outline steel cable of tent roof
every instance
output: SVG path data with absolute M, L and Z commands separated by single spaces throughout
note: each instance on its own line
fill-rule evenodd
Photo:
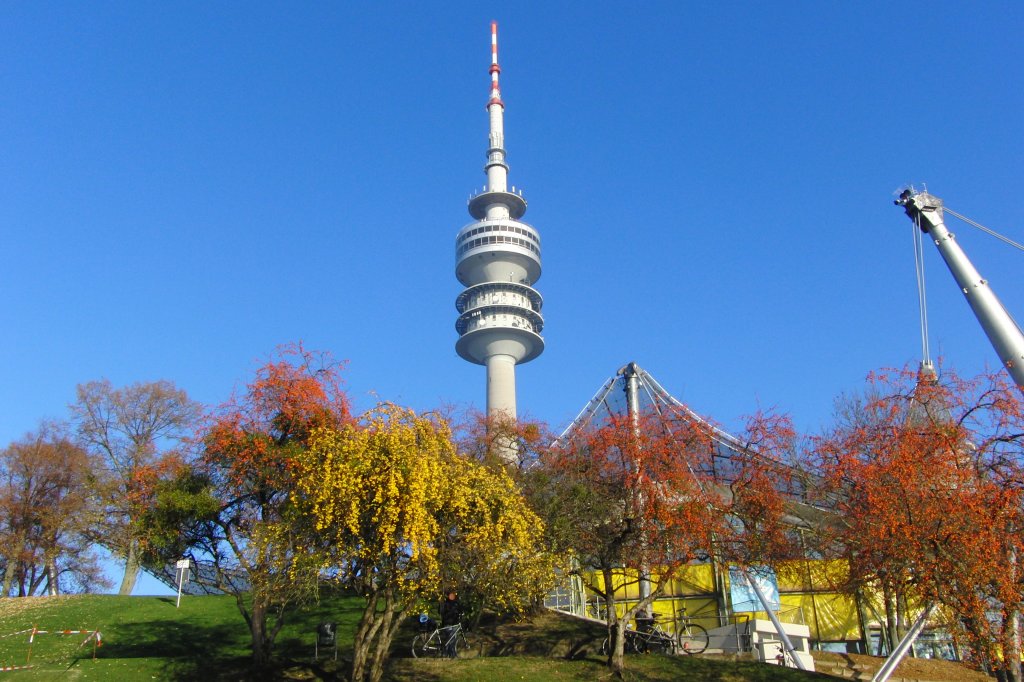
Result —
M 660 403 L 651 392 L 651 388 L 646 381 L 641 381 L 640 385 L 647 394 L 649 400 L 653 406 L 669 436 L 674 439 L 676 435 L 665 416 L 664 412 Z M 698 486 L 702 494 L 707 494 L 703 481 L 697 475 L 693 468 L 689 459 L 685 459 L 685 465 L 691 476 Z

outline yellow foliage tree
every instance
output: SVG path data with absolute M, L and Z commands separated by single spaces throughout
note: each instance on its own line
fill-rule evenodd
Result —
M 453 576 L 451 562 L 461 561 L 460 568 L 475 571 L 465 579 L 477 580 L 493 606 L 509 610 L 520 609 L 551 583 L 544 573 L 548 562 L 540 550 L 541 522 L 526 504 L 508 475 L 457 455 L 447 422 L 384 403 L 357 422 L 315 432 L 308 451 L 300 454 L 294 502 L 314 523 L 319 544 L 315 549 L 325 567 L 336 568 L 367 600 L 355 637 L 352 681 L 379 681 L 390 645 L 407 609 L 438 594 L 441 579 Z

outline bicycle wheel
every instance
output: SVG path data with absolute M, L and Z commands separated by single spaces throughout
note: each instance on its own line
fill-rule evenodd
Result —
M 435 657 L 441 654 L 441 649 L 440 642 L 437 631 L 430 633 L 421 633 L 416 635 L 413 640 L 412 647 L 412 654 L 414 658 L 427 657 Z
M 678 633 L 678 645 L 681 651 L 689 655 L 701 653 L 708 647 L 709 639 L 706 629 L 700 625 L 695 623 L 689 623 Z
M 632 650 L 633 653 L 641 654 L 645 654 L 652 650 L 649 647 L 649 636 L 645 634 L 636 634 L 631 637 L 627 636 L 626 645 L 626 651 Z
M 627 633 L 625 639 L 623 649 L 623 654 L 638 653 L 636 640 Z M 606 656 L 611 654 L 611 641 L 609 637 L 607 637 L 602 641 L 601 648 L 601 655 Z
M 469 639 L 466 634 L 465 630 L 460 628 L 457 634 L 455 652 L 457 657 L 462 654 L 468 654 L 471 650 L 471 644 Z

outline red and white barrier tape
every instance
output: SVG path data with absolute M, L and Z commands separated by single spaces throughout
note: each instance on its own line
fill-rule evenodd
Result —
M 32 629 L 27 629 L 21 631 L 0 635 L 0 639 L 30 633 L 34 630 Z
M 38 629 L 34 627 L 33 628 L 3 635 L 0 635 L 0 639 L 19 635 L 30 634 L 28 642 L 28 659 L 31 660 L 32 647 L 36 635 L 46 634 L 65 635 L 87 635 L 80 643 L 78 647 L 80 649 L 90 642 L 94 640 L 94 645 L 93 658 L 95 658 L 95 648 L 102 647 L 102 636 L 100 631 L 96 630 L 75 629 L 55 630 L 50 631 Z M 18 666 L 6 666 L 0 665 L 0 672 L 5 672 L 22 670 L 34 667 L 26 662 L 26 665 Z
M 33 643 L 35 636 L 41 634 L 55 634 L 60 635 L 83 634 L 89 635 L 83 642 L 83 644 L 87 642 L 94 637 L 97 639 L 97 644 L 101 645 L 102 641 L 100 632 L 91 630 L 55 630 L 51 631 L 33 629 L 11 634 L 23 634 L 27 632 L 31 632 L 29 643 Z

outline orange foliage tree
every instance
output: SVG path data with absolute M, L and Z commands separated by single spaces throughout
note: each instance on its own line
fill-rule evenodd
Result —
M 1020 680 L 1018 627 L 1021 599 L 1021 573 L 1018 563 L 1022 543 L 1021 448 L 1024 443 L 1024 414 L 1019 393 L 1000 374 L 964 379 L 947 370 L 939 381 L 932 373 L 903 369 L 870 375 L 864 397 L 843 401 L 838 425 L 814 442 L 813 453 L 822 478 L 818 490 L 821 502 L 836 513 L 818 529 L 824 551 L 846 560 L 849 567 L 847 589 L 881 595 L 887 639 L 894 643 L 908 628 L 908 610 L 932 603 L 945 605 L 955 617 L 947 625 L 966 634 L 984 664 L 1005 666 L 1010 679 Z
M 90 497 L 86 482 L 92 472 L 93 464 L 87 452 L 71 441 L 63 426 L 45 422 L 38 430 L 0 450 L 0 561 L 3 565 L 3 580 L 0 597 L 7 597 L 13 592 L 19 596 L 31 596 L 42 590 L 49 594 L 57 594 L 67 589 L 90 590 L 109 586 L 90 547 L 89 532 L 99 516 L 99 509 Z
M 554 437 L 547 425 L 537 420 L 511 418 L 503 414 L 492 417 L 473 409 L 465 413 L 449 417 L 449 421 L 455 425 L 455 439 L 460 452 L 488 466 L 505 468 L 511 473 L 528 469 L 536 463 L 540 453 L 553 441 Z
M 768 459 L 736 453 L 734 474 L 748 482 L 731 491 L 728 482 L 716 476 L 712 460 L 721 446 L 716 429 L 705 420 L 674 420 L 668 429 L 659 413 L 636 416 L 612 416 L 604 423 L 567 437 L 543 453 L 529 474 L 531 497 L 546 519 L 551 519 L 554 548 L 571 553 L 587 588 L 603 599 L 611 641 L 609 664 L 617 675 L 622 673 L 626 625 L 660 596 L 688 563 L 710 559 L 718 551 L 743 562 L 763 557 L 764 549 L 750 548 L 741 539 L 758 528 L 775 530 L 782 507 L 774 501 L 778 490 L 769 484 L 770 477 L 753 471 Z M 750 442 L 760 439 L 767 448 L 771 439 L 787 442 L 783 419 L 775 423 L 759 418 Z M 649 582 L 649 591 L 641 599 L 623 604 L 617 596 L 625 581 L 644 575 Z
M 251 633 L 254 666 L 265 665 L 289 606 L 315 593 L 318 567 L 305 550 L 302 520 L 296 516 L 290 497 L 295 487 L 297 462 L 317 428 L 336 429 L 351 421 L 350 403 L 341 386 L 340 367 L 325 355 L 312 353 L 298 345 L 282 348 L 276 357 L 259 369 L 243 395 L 232 399 L 213 413 L 201 435 L 201 450 L 197 470 L 209 483 L 208 493 L 217 501 L 215 511 L 190 529 L 191 544 L 201 555 L 211 558 L 220 589 L 233 594 Z

